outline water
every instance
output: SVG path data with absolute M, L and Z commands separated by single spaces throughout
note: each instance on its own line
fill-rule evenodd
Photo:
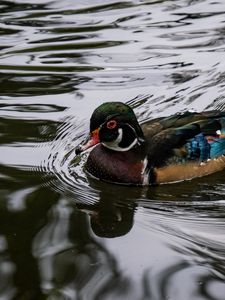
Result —
M 148 0 L 113 1 L 85 0 L 80 1 L 66 0 L 59 1 L 39 0 L 5 0 L 0 3 L 0 234 L 0 299 L 49 300 L 75 299 L 184 300 L 224 300 L 225 290 L 225 193 L 224 172 L 188 182 L 151 188 L 125 187 L 95 181 L 87 177 L 83 170 L 86 155 L 76 158 L 73 150 L 84 138 L 88 131 L 90 115 L 95 107 L 106 101 L 123 101 L 131 104 L 140 121 L 188 110 L 225 109 L 225 103 L 225 38 L 225 3 L 221 0 L 182 0 L 178 1 Z

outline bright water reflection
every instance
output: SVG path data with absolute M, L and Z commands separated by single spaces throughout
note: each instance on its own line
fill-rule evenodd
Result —
M 0 155 L 0 299 L 42 299 L 127 299 L 224 300 L 225 290 L 225 238 L 225 193 L 224 172 L 189 182 L 151 188 L 121 187 L 92 180 L 82 171 L 86 156 L 74 157 L 74 149 L 82 140 L 88 129 L 89 118 L 94 108 L 104 101 L 121 101 L 130 103 L 141 121 L 186 110 L 224 109 L 224 76 L 225 46 L 224 35 L 225 5 L 224 1 L 196 0 L 164 1 L 160 0 L 100 1 L 96 0 L 64 1 L 3 0 L 0 4 Z

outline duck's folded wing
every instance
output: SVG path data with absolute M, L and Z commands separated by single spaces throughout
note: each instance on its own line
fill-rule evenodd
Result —
M 166 164 L 167 160 L 175 155 L 175 152 L 182 151 L 183 146 L 191 139 L 201 133 L 199 124 L 190 124 L 177 128 L 170 128 L 163 130 L 159 133 L 156 134 L 150 139 L 148 147 L 148 159 L 150 164 L 157 167 Z
M 176 128 L 167 128 L 156 134 L 151 137 L 148 148 L 149 148 L 149 154 L 148 158 L 150 163 L 157 167 L 162 166 L 168 163 L 177 162 L 184 162 L 188 160 L 195 160 L 204 161 L 208 159 L 216 157 L 225 153 L 225 137 L 222 133 L 224 120 L 223 118 L 218 119 L 208 118 L 210 119 L 201 120 Z

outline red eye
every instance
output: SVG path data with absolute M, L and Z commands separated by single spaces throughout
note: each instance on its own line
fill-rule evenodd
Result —
M 116 120 L 111 120 L 107 122 L 107 128 L 110 129 L 114 129 L 117 125 L 117 124 Z

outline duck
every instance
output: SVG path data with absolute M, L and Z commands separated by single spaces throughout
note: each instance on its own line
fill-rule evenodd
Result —
M 201 112 L 193 112 L 187 111 L 169 116 L 152 119 L 140 124 L 133 110 L 128 104 L 121 102 L 105 102 L 95 109 L 90 119 L 90 132 L 86 140 L 76 147 L 75 152 L 77 156 L 89 148 L 89 154 L 85 164 L 85 169 L 88 174 L 97 179 L 111 183 L 129 185 L 155 185 L 171 183 L 187 180 L 208 175 L 225 169 L 225 111 L 214 110 Z

